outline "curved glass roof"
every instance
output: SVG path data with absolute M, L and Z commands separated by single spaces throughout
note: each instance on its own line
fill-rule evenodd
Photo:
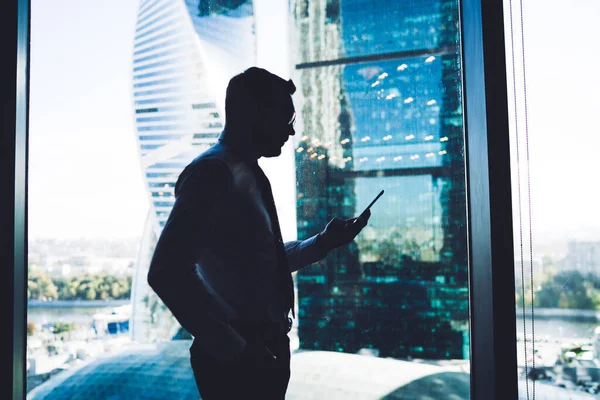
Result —
M 391 400 L 395 399 L 412 400 L 454 400 L 469 399 L 470 384 L 468 370 L 464 365 L 435 365 L 417 361 L 404 361 L 352 354 L 320 351 L 299 351 L 292 355 L 292 375 L 286 399 L 321 400 L 353 399 L 368 400 Z M 189 360 L 190 340 L 175 340 L 161 344 L 135 345 L 120 353 L 101 357 L 91 362 L 60 374 L 34 389 L 27 396 L 27 400 L 98 399 L 122 400 L 139 399 L 168 399 L 195 400 L 199 398 Z M 546 398 L 558 398 L 567 393 L 574 399 L 590 399 L 595 397 L 585 394 L 581 394 L 538 382 L 535 390 Z
M 456 367 L 445 367 L 351 354 L 316 351 L 301 351 L 292 356 L 292 377 L 286 399 L 354 399 L 409 398 L 417 390 L 429 393 L 431 399 L 467 399 L 469 392 L 469 375 Z M 87 364 L 62 373 L 36 388 L 26 397 L 30 400 L 49 399 L 55 400 L 66 399 L 109 399 L 114 400 L 137 399 L 199 399 L 189 359 L 190 340 L 178 340 L 160 344 L 146 345 L 135 345 L 122 352 L 97 359 Z M 437 397 L 436 393 L 447 397 Z
M 197 400 L 199 396 L 190 365 L 189 352 L 190 340 L 148 345 L 136 345 L 116 354 L 101 357 L 89 363 L 61 373 L 28 393 L 27 399 L 68 400 L 81 399 L 92 400 L 168 399 Z
M 290 382 L 287 399 L 326 399 L 330 400 L 353 399 L 373 400 L 378 399 L 450 399 L 456 400 L 469 398 L 470 382 L 469 375 L 462 366 L 443 366 L 354 354 L 318 351 L 302 351 L 294 354 L 292 358 L 292 378 Z

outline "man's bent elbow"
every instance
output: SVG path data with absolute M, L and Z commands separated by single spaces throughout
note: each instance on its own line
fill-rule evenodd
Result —
M 161 278 L 160 274 L 157 273 L 151 269 L 148 274 L 147 277 L 147 282 L 148 284 L 153 290 L 156 293 L 160 296 L 161 286 L 162 286 L 160 282 L 165 280 Z

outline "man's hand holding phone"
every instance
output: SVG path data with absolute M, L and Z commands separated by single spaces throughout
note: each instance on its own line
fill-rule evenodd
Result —
M 373 204 L 383 195 L 384 191 L 382 190 L 378 195 L 357 218 L 348 219 L 346 220 L 338 218 L 335 218 L 330 221 L 325 228 L 319 235 L 319 241 L 326 250 L 329 251 L 347 244 L 354 240 L 355 238 L 367 224 L 371 214 L 370 209 Z

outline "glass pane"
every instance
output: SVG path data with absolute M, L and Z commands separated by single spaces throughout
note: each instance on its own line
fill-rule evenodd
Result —
M 390 2 L 330 1 L 323 3 L 309 0 L 292 3 L 296 54 L 294 80 L 300 89 L 295 101 L 298 112 L 296 148 L 297 219 L 299 239 L 316 235 L 333 216 L 349 218 L 360 214 L 381 189 L 386 192 L 373 208 L 370 223 L 350 247 L 334 251 L 324 261 L 297 272 L 299 352 L 293 372 L 304 376 L 290 382 L 290 393 L 318 393 L 318 398 L 332 398 L 339 392 L 343 398 L 355 397 L 359 387 L 370 387 L 372 398 L 408 398 L 418 393 L 441 399 L 441 393 L 458 398 L 469 398 L 468 358 L 469 354 L 468 294 L 462 112 L 457 3 L 444 1 Z M 383 357 L 392 369 L 417 371 L 425 365 L 441 368 L 421 381 L 412 377 L 401 380 L 379 375 L 384 366 Z M 327 352 L 332 367 L 325 366 L 307 350 Z M 375 53 L 382 54 L 377 62 L 361 58 Z M 361 354 L 363 359 L 338 355 L 332 352 Z M 440 388 L 432 387 L 433 375 L 440 378 Z M 376 372 L 366 366 L 382 365 Z M 325 58 L 329 63 L 308 63 Z M 418 56 L 409 49 L 423 51 Z
M 337 60 L 341 58 L 361 58 L 374 55 L 388 55 L 403 52 L 436 52 L 446 46 L 455 47 L 456 23 L 455 13 L 457 1 L 435 0 L 403 1 L 390 1 L 376 2 L 369 0 L 327 0 L 324 5 L 307 0 L 294 2 L 292 15 L 295 21 L 301 22 L 295 35 L 303 40 L 306 47 L 312 47 L 312 50 L 299 48 L 300 56 L 294 61 L 300 63 Z
M 87 398 L 199 398 L 188 355 L 192 339 L 146 282 L 149 264 L 174 202 L 174 185 L 185 165 L 215 143 L 224 126 L 224 93 L 230 78 L 254 64 L 295 81 L 296 134 L 278 159 L 260 160 L 272 183 L 284 240 L 304 239 L 321 231 L 332 217 L 356 217 L 382 189 L 386 193 L 373 207 L 369 226 L 347 247 L 333 251 L 326 259 L 294 274 L 297 294 L 296 315 L 290 337 L 292 345 L 291 377 L 287 398 L 392 399 L 423 395 L 433 399 L 469 399 L 470 382 L 466 207 L 458 0 L 425 0 L 398 2 L 345 0 L 274 2 L 263 0 L 143 0 L 136 4 L 63 0 L 59 8 L 32 1 L 30 203 L 28 381 L 28 399 L 51 399 L 75 395 Z
M 517 354 L 520 398 L 585 399 L 597 398 L 600 382 L 599 336 L 600 280 L 600 214 L 598 210 L 596 176 L 600 163 L 597 153 L 600 143 L 597 133 L 597 114 L 600 104 L 597 94 L 600 86 L 597 70 L 600 60 L 598 53 L 589 49 L 597 48 L 596 39 L 600 34 L 597 20 L 600 15 L 600 3 L 592 0 L 575 0 L 567 4 L 556 0 L 524 2 L 522 11 L 519 2 L 505 0 L 508 85 L 511 116 L 511 161 L 513 176 L 513 209 L 515 233 L 515 293 L 517 305 Z M 549 21 L 560 21 L 561 29 L 557 30 Z

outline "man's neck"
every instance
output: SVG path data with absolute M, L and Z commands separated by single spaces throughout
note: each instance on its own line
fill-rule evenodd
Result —
M 230 130 L 223 130 L 219 138 L 219 141 L 225 144 L 241 158 L 246 162 L 251 164 L 257 162 L 260 157 L 259 152 L 254 147 L 251 140 L 249 132 L 241 132 Z

